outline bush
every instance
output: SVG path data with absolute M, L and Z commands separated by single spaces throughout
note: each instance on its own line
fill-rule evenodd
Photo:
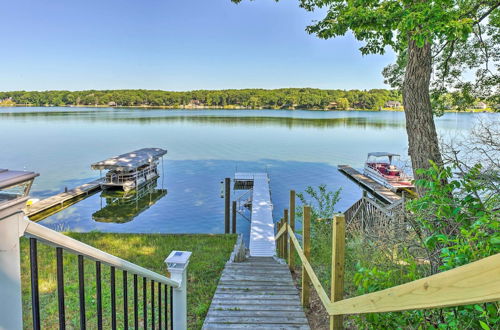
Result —
M 472 166 L 467 173 L 458 177 L 454 175 L 455 167 L 440 168 L 433 163 L 429 170 L 418 170 L 425 178 L 415 183 L 426 190 L 424 196 L 408 203 L 410 222 L 421 246 L 428 254 L 429 267 L 417 266 L 415 257 L 407 251 L 400 257 L 406 265 L 402 271 L 395 266 L 382 268 L 368 266 L 371 262 L 359 263 L 354 280 L 359 295 L 384 289 L 421 278 L 429 274 L 452 269 L 500 252 L 499 196 L 484 185 L 484 177 L 481 172 L 481 165 Z M 487 329 L 496 328 L 500 322 L 498 302 L 449 308 L 395 313 L 371 314 L 354 317 L 357 327 L 364 328 L 467 329 Z

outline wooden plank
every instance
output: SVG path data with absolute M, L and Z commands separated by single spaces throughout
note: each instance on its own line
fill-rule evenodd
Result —
M 290 325 L 302 325 L 307 324 L 307 320 L 303 317 L 287 316 L 258 317 L 241 316 L 207 316 L 206 322 L 211 323 L 239 324 L 253 324 L 257 325 L 261 323 L 281 325 L 285 324 Z
M 223 285 L 241 285 L 266 286 L 274 286 L 279 287 L 277 286 L 288 287 L 293 286 L 294 288 L 294 284 L 292 280 L 284 279 L 281 281 L 264 281 L 266 280 L 258 281 L 234 280 L 226 280 L 218 282 Z
M 500 253 L 469 264 L 408 283 L 384 290 L 336 302 L 327 307 L 329 315 L 354 314 L 436 308 L 500 301 Z
M 295 287 L 290 287 L 290 285 L 289 284 L 281 285 L 276 285 L 273 283 L 251 282 L 241 281 L 243 282 L 220 282 L 218 286 L 218 288 L 245 288 L 266 289 L 273 288 L 271 289 L 282 290 L 292 290 L 297 291 Z
M 221 281 L 230 280 L 239 280 L 259 282 L 286 282 L 282 274 L 277 274 L 269 276 L 256 275 L 234 274 L 223 274 L 221 278 Z
M 289 288 L 278 290 L 272 287 L 250 287 L 230 288 L 226 288 L 218 286 L 216 290 L 215 294 L 232 294 L 247 293 L 251 292 L 260 294 L 261 295 L 293 295 L 298 296 L 297 290 L 289 289 Z
M 360 185 L 371 193 L 378 198 L 390 204 L 399 201 L 402 197 L 388 189 L 374 180 L 362 174 L 358 171 L 351 167 L 347 165 L 339 165 L 338 170 L 349 178 L 356 183 Z
M 303 211 L 303 222 L 302 235 L 304 251 L 303 255 L 306 261 L 310 259 L 310 228 L 311 210 L 310 206 L 304 206 Z M 303 264 L 302 271 L 302 293 L 301 300 L 304 307 L 310 307 L 310 279 L 308 273 Z
M 258 267 L 260 269 L 281 269 L 288 270 L 288 269 L 287 265 L 283 264 L 273 263 L 266 263 L 250 262 L 246 261 L 248 262 L 231 263 L 225 264 L 228 269 L 234 268 L 243 269 L 249 269 Z
M 332 247 L 331 292 L 330 299 L 332 303 L 343 299 L 344 289 L 344 275 L 345 241 L 345 219 L 343 215 L 335 215 L 332 224 Z M 343 329 L 343 315 L 330 316 L 330 329 Z
M 273 311 L 267 311 L 269 310 L 262 311 L 260 310 L 256 311 L 240 310 L 236 308 L 225 310 L 217 310 L 217 317 L 253 317 L 251 316 L 258 317 L 273 317 L 277 314 Z M 304 313 L 301 311 L 291 311 L 287 312 L 288 316 L 296 318 L 304 318 Z
M 299 297 L 297 293 L 293 295 L 287 294 L 266 294 L 262 293 L 260 294 L 251 292 L 249 293 L 245 292 L 241 293 L 237 293 L 231 292 L 233 293 L 217 293 L 214 295 L 214 299 L 226 299 L 226 298 L 238 300 L 241 299 L 243 300 L 248 299 L 248 300 L 255 299 L 266 299 L 271 301 L 274 300 L 298 300 Z
M 254 301 L 250 301 L 250 303 L 239 302 L 217 301 L 213 301 L 211 305 L 211 310 L 218 310 L 222 311 L 227 310 L 252 311 L 263 311 L 261 310 L 272 311 L 299 312 L 303 313 L 302 307 L 299 303 L 293 304 L 280 304 L 276 303 L 271 305 L 272 304 L 267 304 L 263 305 L 258 303 Z
M 101 178 L 82 185 L 67 191 L 55 195 L 39 201 L 29 206 L 24 209 L 24 213 L 29 217 L 50 209 L 54 207 L 61 206 L 61 210 L 62 209 L 73 204 L 69 204 L 63 205 L 63 204 L 79 197 L 83 195 L 89 194 L 95 191 L 100 190 Z
M 208 324 L 202 328 L 205 329 L 255 329 L 257 324 L 236 324 L 216 323 L 206 323 Z M 275 324 L 260 323 L 257 328 L 260 330 L 277 330 L 277 325 Z M 310 329 L 308 325 L 287 325 L 285 329 L 293 329 L 306 330 Z M 278 327 L 282 329 L 284 327 Z
M 228 269 L 223 271 L 223 275 L 227 274 L 228 275 L 236 275 L 240 274 L 247 275 L 279 275 L 281 276 L 285 274 L 288 274 L 289 270 L 280 268 L 275 269 L 267 267 L 268 268 L 262 269 L 258 269 L 254 268 L 246 269 L 236 268 Z

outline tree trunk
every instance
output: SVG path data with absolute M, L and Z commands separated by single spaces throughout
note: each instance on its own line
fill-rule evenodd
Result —
M 403 103 L 405 111 L 409 150 L 409 154 L 411 158 L 414 176 L 417 180 L 421 177 L 415 173 L 417 169 L 430 167 L 429 159 L 442 166 L 442 160 L 440 152 L 430 99 L 429 89 L 432 67 L 431 46 L 428 42 L 422 47 L 418 47 L 414 41 L 410 40 L 408 44 L 408 62 L 406 68 L 403 87 Z M 420 195 L 423 193 L 419 187 L 416 192 Z

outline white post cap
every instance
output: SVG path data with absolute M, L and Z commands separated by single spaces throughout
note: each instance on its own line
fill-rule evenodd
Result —
M 190 257 L 193 253 L 189 251 L 179 251 L 173 250 L 165 260 L 167 267 L 170 272 L 175 271 L 183 271 L 187 266 L 189 262 Z

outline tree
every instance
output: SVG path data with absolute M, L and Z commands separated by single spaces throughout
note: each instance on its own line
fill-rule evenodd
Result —
M 436 101 L 444 93 L 460 89 L 464 98 L 472 99 L 469 94 L 476 94 L 480 97 L 498 100 L 500 81 L 498 70 L 500 59 L 500 16 L 498 0 L 436 0 L 432 1 L 418 0 L 299 0 L 301 6 L 310 12 L 320 7 L 328 11 L 324 18 L 307 27 L 306 31 L 325 39 L 344 35 L 350 30 L 357 39 L 366 43 L 360 49 L 363 54 L 383 54 L 389 46 L 398 54 L 397 62 L 383 70 L 387 83 L 401 88 L 406 117 L 409 149 L 415 176 L 420 177 L 415 171 L 420 168 L 429 168 L 429 160 L 442 164 L 431 104 L 431 97 Z M 465 79 L 463 73 L 471 70 L 475 71 L 477 78 L 470 82 Z M 492 67 L 493 62 L 497 69 Z
M 339 98 L 337 102 L 338 105 L 337 105 L 339 109 L 346 110 L 349 108 L 350 104 L 349 105 L 349 100 L 346 98 Z

